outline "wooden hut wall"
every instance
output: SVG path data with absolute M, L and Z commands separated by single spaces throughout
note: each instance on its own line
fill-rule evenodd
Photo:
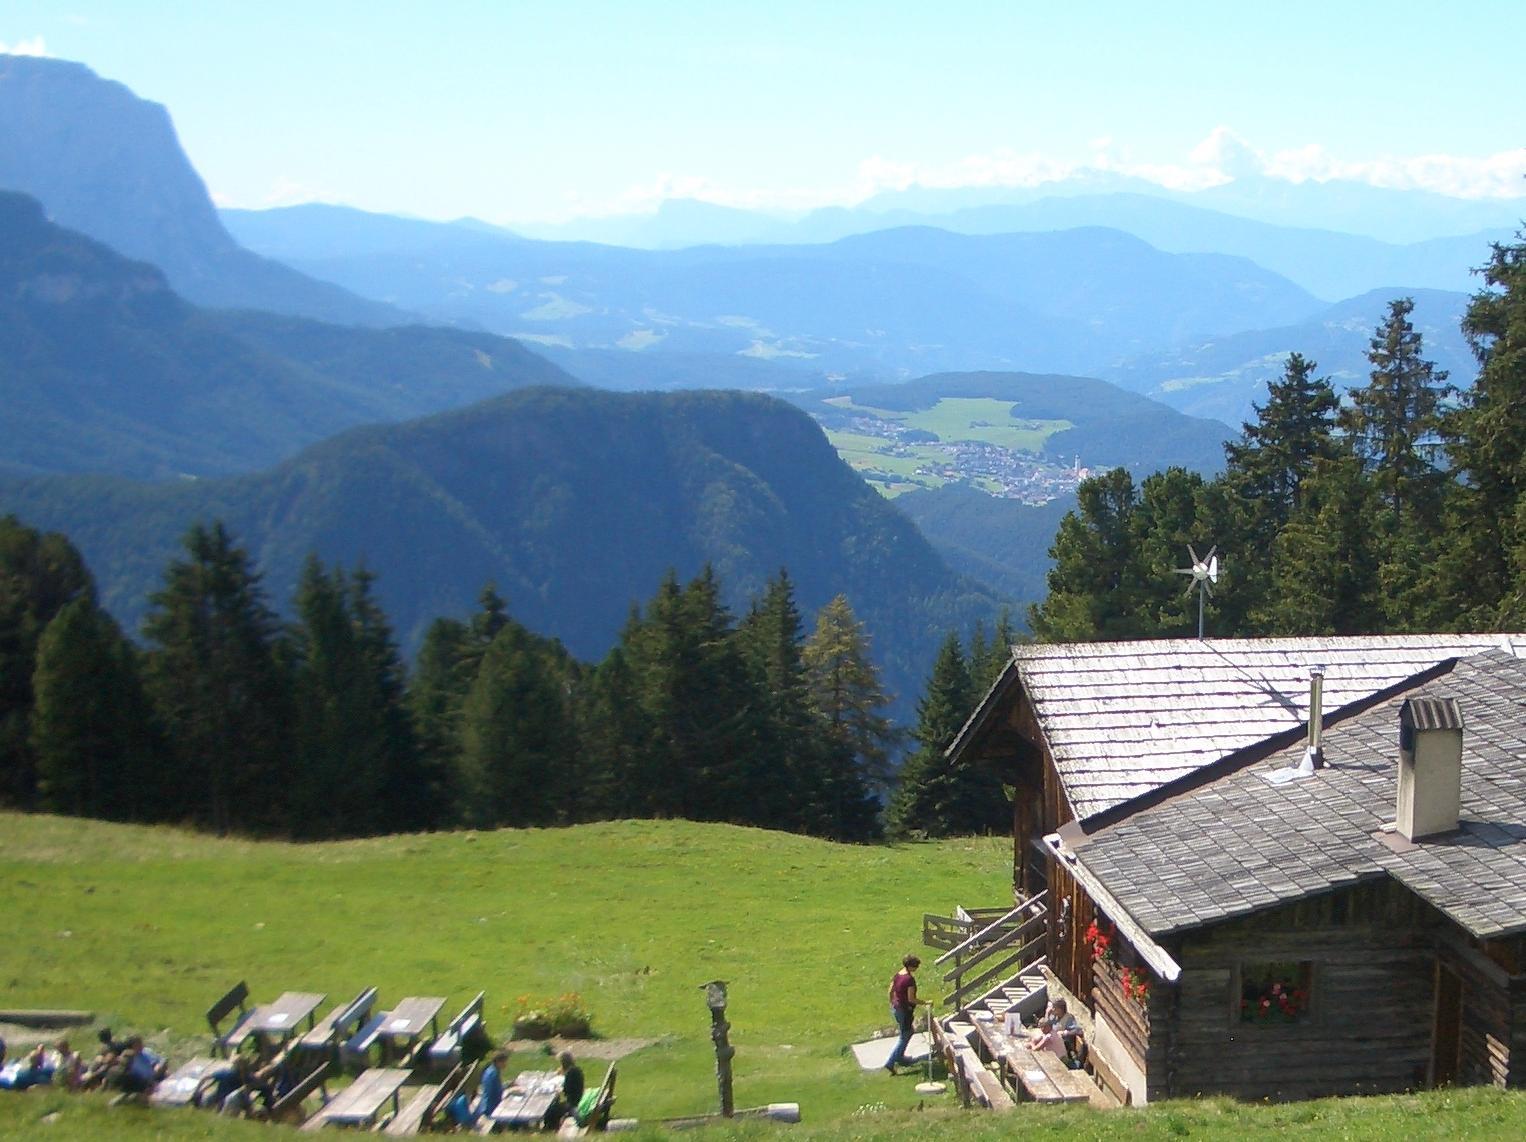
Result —
M 1436 917 L 1408 892 L 1382 881 L 1185 935 L 1176 954 L 1183 971 L 1177 985 L 1153 1002 L 1148 1074 L 1150 1100 L 1218 1092 L 1248 1098 L 1307 1098 L 1327 1095 L 1399 1091 L 1424 1085 L 1431 1054 Z M 1245 1022 L 1240 1011 L 1244 969 L 1280 962 L 1310 965 L 1309 1013 L 1295 1022 Z
M 1459 1058 L 1457 1068 L 1457 1081 L 1466 1084 L 1488 1083 L 1502 1087 L 1526 1085 L 1526 977 L 1510 975 L 1489 958 L 1455 939 L 1444 942 L 1440 954 L 1440 964 L 1460 977 L 1462 988 Z
M 1152 1046 L 1150 1030 L 1152 1023 L 1151 1007 L 1161 1003 L 1159 989 L 1150 975 L 1150 992 L 1145 1003 L 1124 995 L 1122 977 L 1127 967 L 1116 958 L 1092 960 L 1092 985 L 1089 990 L 1094 1016 L 1105 1021 L 1111 1041 L 1094 1047 L 1121 1049 L 1124 1057 L 1110 1057 L 1103 1059 L 1114 1073 L 1124 1077 L 1133 1074 L 1149 1076 Z M 1153 1052 L 1160 1055 L 1160 1047 L 1156 1045 Z
M 1090 949 L 1084 938 L 1086 930 L 1095 917 L 1095 910 L 1090 898 L 1060 862 L 1052 862 L 1049 894 L 1049 945 L 1047 954 L 1050 969 L 1074 996 L 1090 996 L 1092 985 Z

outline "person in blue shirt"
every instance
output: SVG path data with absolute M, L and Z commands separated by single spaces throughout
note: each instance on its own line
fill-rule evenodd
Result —
M 477 1102 L 469 1106 L 464 1096 L 458 1096 L 451 1104 L 451 1113 L 461 1127 L 470 1127 L 494 1110 L 502 1099 L 504 1087 L 502 1074 L 508 1058 L 508 1052 L 499 1049 L 492 1056 L 479 1081 Z

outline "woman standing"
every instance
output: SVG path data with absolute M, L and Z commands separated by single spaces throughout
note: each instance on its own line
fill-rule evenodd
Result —
M 899 1040 L 884 1067 L 892 1075 L 896 1074 L 896 1066 L 905 1063 L 905 1051 L 914 1032 L 914 1013 L 917 1006 L 930 1001 L 918 1000 L 916 979 L 913 973 L 920 965 L 920 958 L 913 954 L 904 956 L 902 969 L 896 973 L 891 982 L 888 992 L 891 1012 L 899 1030 Z

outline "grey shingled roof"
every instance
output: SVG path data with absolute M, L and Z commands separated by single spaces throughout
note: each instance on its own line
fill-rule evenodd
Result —
M 1193 772 L 1214 761 L 1307 722 L 1310 667 L 1325 667 L 1323 708 L 1326 716 L 1446 660 L 1498 647 L 1514 653 L 1516 641 L 1526 650 L 1523 636 L 1465 634 L 1229 640 L 1159 640 L 1086 644 L 1022 645 L 1014 648 L 1011 667 L 1035 707 L 1071 807 L 1080 820 L 1100 813 Z M 997 684 L 951 748 L 977 734 L 1009 687 Z
M 1258 911 L 1389 874 L 1480 938 L 1497 938 L 1526 931 L 1526 662 L 1496 651 L 1460 662 L 1452 671 L 1327 730 L 1323 742 L 1326 768 L 1283 785 L 1269 784 L 1261 774 L 1298 763 L 1301 746 L 1139 811 L 1075 844 L 1076 857 L 1155 938 Z M 1403 696 L 1454 697 L 1465 718 L 1460 831 L 1393 848 L 1383 840 L 1382 826 L 1395 820 L 1399 709 Z

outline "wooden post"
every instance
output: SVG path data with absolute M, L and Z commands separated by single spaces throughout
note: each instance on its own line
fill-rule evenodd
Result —
M 729 1044 L 728 1033 L 731 1025 L 725 1019 L 727 999 L 726 981 L 716 980 L 703 985 L 712 1020 L 712 1035 L 716 1056 L 716 1071 L 722 1115 L 730 1119 L 734 1113 L 733 1088 L 731 1062 L 736 1050 Z

